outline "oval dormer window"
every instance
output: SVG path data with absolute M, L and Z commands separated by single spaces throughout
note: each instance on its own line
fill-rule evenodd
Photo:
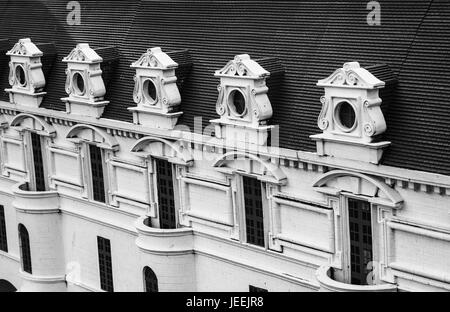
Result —
M 228 104 L 231 110 L 232 114 L 238 117 L 243 117 L 245 114 L 247 110 L 246 104 L 246 100 L 244 95 L 240 90 L 236 89 L 232 91 L 231 91 L 229 95 L 229 97 Z
M 151 79 L 147 79 L 146 81 L 145 79 L 143 86 L 143 90 L 144 96 L 147 101 L 148 104 L 152 105 L 156 103 L 157 99 L 157 92 L 156 87 L 154 83 Z
M 22 65 L 17 65 L 16 68 L 15 72 L 17 81 L 20 86 L 22 87 L 26 87 L 27 83 L 26 78 L 25 71 Z
M 343 130 L 347 132 L 353 130 L 356 125 L 356 115 L 355 111 L 353 107 L 349 102 L 344 101 L 339 103 L 338 103 L 335 110 L 335 119 L 339 127 Z
M 81 96 L 85 94 L 85 82 L 83 77 L 80 73 L 76 72 L 73 76 L 73 83 L 75 94 Z

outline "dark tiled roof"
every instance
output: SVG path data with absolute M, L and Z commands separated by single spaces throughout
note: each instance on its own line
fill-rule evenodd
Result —
M 7 38 L 14 43 L 20 38 L 29 37 L 35 42 L 54 42 L 58 55 L 49 77 L 45 107 L 63 110 L 65 105 L 58 99 L 64 96 L 65 65 L 59 61 L 69 53 L 76 43 L 87 42 L 94 48 L 116 46 L 120 58 L 108 88 L 107 99 L 111 101 L 103 116 L 131 122 L 132 116 L 126 107 L 133 106 L 132 96 L 134 71 L 128 66 L 150 47 L 160 46 L 164 51 L 178 51 L 187 49 L 192 66 L 178 70 L 177 75 L 184 73 L 181 109 L 184 113 L 179 122 L 193 127 L 193 116 L 202 116 L 205 125 L 217 116 L 215 110 L 218 79 L 212 75 L 236 54 L 248 53 L 255 59 L 274 59 L 285 72 L 268 81 L 274 113 L 271 123 L 280 125 L 281 146 L 288 148 L 315 151 L 314 143 L 308 136 L 320 132 L 315 123 L 320 110 L 319 99 L 323 91 L 315 85 L 318 80 L 326 77 L 346 61 L 359 61 L 363 67 L 386 63 L 398 79 L 396 86 L 382 91 L 388 128 L 385 138 L 393 142 L 383 157 L 383 164 L 450 175 L 450 59 L 450 4 L 449 0 L 381 1 L 381 26 L 367 26 L 366 19 L 368 12 L 364 1 L 81 1 L 81 26 L 70 26 L 66 24 L 67 10 L 63 1 L 2 1 L 0 16 L 0 39 Z M 374 68 L 383 76 L 383 68 Z

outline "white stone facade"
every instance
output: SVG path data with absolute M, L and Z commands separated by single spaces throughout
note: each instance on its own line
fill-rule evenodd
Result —
M 450 285 L 450 177 L 375 164 L 372 159 L 348 157 L 343 154 L 335 157 L 256 144 L 229 146 L 225 137 L 209 137 L 150 125 L 151 113 L 144 123 L 127 123 L 101 118 L 97 111 L 90 111 L 90 115 L 56 111 L 15 103 L 0 102 L 2 120 L 0 132 L 0 203 L 5 209 L 8 252 L 0 251 L 0 279 L 6 279 L 21 291 L 102 291 L 100 285 L 97 235 L 109 239 L 111 246 L 114 291 L 144 291 L 143 268 L 149 266 L 157 276 L 159 291 L 248 291 L 250 285 L 273 291 L 449 291 Z M 369 202 L 372 225 L 374 285 L 351 285 L 349 279 L 350 259 L 347 197 Z M 243 176 L 255 178 L 261 182 L 264 223 L 264 247 L 246 243 L 245 200 L 243 194 Z M 173 170 L 177 229 L 161 229 L 156 186 L 155 159 L 169 160 Z M 94 201 L 88 149 L 91 144 L 101 148 L 104 165 L 105 203 Z M 40 134 L 47 191 L 30 191 L 33 185 L 33 160 L 30 156 L 30 132 Z M 22 223 L 29 232 L 33 274 L 22 271 L 17 225 Z M 263 114 L 272 115 L 270 103 L 262 97 L 267 109 Z M 328 86 L 326 93 L 335 96 L 339 90 Z M 347 87 L 340 97 L 354 96 Z M 363 149 L 372 143 L 362 139 Z M 382 124 L 376 131 L 385 131 Z M 262 126 L 257 119 L 256 127 Z

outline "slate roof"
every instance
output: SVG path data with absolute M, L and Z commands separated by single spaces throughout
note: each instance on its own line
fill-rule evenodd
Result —
M 119 56 L 118 64 L 113 72 L 106 97 L 110 102 L 103 117 L 132 122 L 132 115 L 126 108 L 134 105 L 132 98 L 134 69 L 129 66 L 149 48 L 161 47 L 164 52 L 188 50 L 189 70 L 183 69 L 182 101 L 181 109 L 184 113 L 179 122 L 193 128 L 193 116 L 202 116 L 205 125 L 216 117 L 215 108 L 219 78 L 214 76 L 214 72 L 222 68 L 236 55 L 249 54 L 254 60 L 261 59 L 269 60 L 263 66 L 267 71 L 272 63 L 278 63 L 284 70 L 283 75 L 271 75 L 268 82 L 270 98 L 274 111 L 271 123 L 280 125 L 280 146 L 298 150 L 315 151 L 315 145 L 308 135 L 320 133 L 316 121 L 321 107 L 319 99 L 324 90 L 316 86 L 317 81 L 327 77 L 346 62 L 357 61 L 365 68 L 379 64 L 387 64 L 393 74 L 383 66 L 375 67 L 377 79 L 384 74 L 397 81 L 395 87 L 382 91 L 383 105 L 388 128 L 384 138 L 393 142 L 383 156 L 383 164 L 450 175 L 450 2 L 446 0 L 411 0 L 405 1 L 381 0 L 381 26 L 367 26 L 366 1 L 115 1 L 81 1 L 81 25 L 69 26 L 66 22 L 68 12 L 66 8 L 67 2 L 54 0 L 40 1 L 0 0 L 0 40 L 9 39 L 10 47 L 21 38 L 31 38 L 34 43 L 54 43 L 57 53 L 52 69 L 47 77 L 47 95 L 43 103 L 45 107 L 64 111 L 64 105 L 59 99 L 64 96 L 65 66 L 61 61 L 78 43 L 87 42 L 92 48 L 115 47 Z M 0 57 L 0 71 L 8 70 L 7 59 Z M 0 89 L 7 87 L 7 82 L 1 77 Z M 0 99 L 8 100 L 3 90 Z M 181 61 L 171 55 L 175 63 Z

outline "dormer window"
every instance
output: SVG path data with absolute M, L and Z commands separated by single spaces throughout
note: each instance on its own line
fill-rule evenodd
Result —
M 22 65 L 18 64 L 17 66 L 16 64 L 15 71 L 16 81 L 20 87 L 26 88 L 27 84 L 27 80 L 26 76 L 25 71 Z
M 242 118 L 247 112 L 247 106 L 246 99 L 243 93 L 243 92 L 238 89 L 233 89 L 229 94 L 229 100 L 228 105 L 233 115 L 237 117 L 241 117 Z
M 75 94 L 79 96 L 84 96 L 86 88 L 85 87 L 85 81 L 81 73 L 79 72 L 74 72 L 73 76 L 72 77 L 72 82 L 74 89 Z
M 145 79 L 143 85 L 143 92 L 146 102 L 146 104 L 151 105 L 155 105 L 158 100 L 157 94 L 157 90 L 154 81 L 151 79 Z
M 351 131 L 355 128 L 357 120 L 356 119 L 356 114 L 353 105 L 346 101 L 342 101 L 337 104 L 335 110 L 334 118 L 337 124 L 340 128 L 342 131 L 347 132 Z
M 384 87 L 385 83 L 360 66 L 358 62 L 345 63 L 343 68 L 337 70 L 329 77 L 318 82 L 318 86 L 324 87 L 326 93 L 321 97 L 322 109 L 318 119 L 318 127 L 324 132 L 310 137 L 316 141 L 318 154 L 369 162 L 376 164 L 381 160 L 383 149 L 391 143 L 386 141 L 380 142 L 380 135 L 386 131 L 386 123 L 380 107 L 382 101 L 379 97 L 379 89 Z
M 271 74 L 246 54 L 237 56 L 220 70 L 216 71 L 215 76 L 220 77 L 220 83 L 218 87 L 219 94 L 215 109 L 221 118 L 211 121 L 216 127 L 215 132 L 217 137 L 225 140 L 227 145 L 253 144 L 266 145 L 269 130 L 273 127 L 267 125 L 267 121 L 272 117 L 272 107 L 267 94 L 268 90 L 266 83 L 266 79 Z
M 39 107 L 46 93 L 43 90 L 45 86 L 45 79 L 42 67 L 41 59 L 43 52 L 28 38 L 20 39 L 11 50 L 6 53 L 10 58 L 9 84 L 12 88 L 4 90 L 10 94 L 10 103 L 15 104 L 33 107 Z
M 128 109 L 133 112 L 133 120 L 135 124 L 139 124 L 154 128 L 167 129 L 173 129 L 178 119 L 182 112 L 178 112 L 178 108 L 181 102 L 181 97 L 176 83 L 177 79 L 175 72 L 178 65 L 170 56 L 165 53 L 158 47 L 147 50 L 136 62 L 130 64 L 136 71 L 133 98 L 137 106 Z
M 86 43 L 82 43 L 77 45 L 63 61 L 67 63 L 65 91 L 69 96 L 61 99 L 66 105 L 66 112 L 78 115 L 100 118 L 103 113 L 105 106 L 110 102 L 103 99 L 106 93 L 106 87 L 103 79 L 101 66 L 103 59 L 99 54 Z

